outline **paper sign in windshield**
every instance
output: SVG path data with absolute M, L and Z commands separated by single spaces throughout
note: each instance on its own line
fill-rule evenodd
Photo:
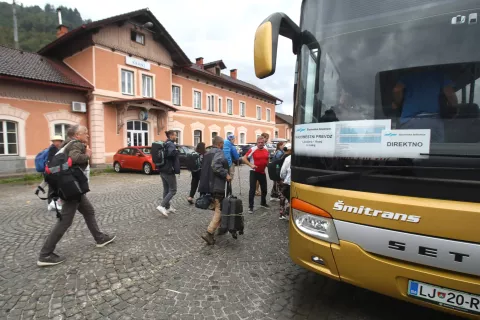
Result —
M 295 153 L 301 155 L 314 156 L 333 157 L 335 149 L 335 123 L 316 123 L 299 125 L 295 126 L 295 131 L 294 135 L 295 139 Z
M 404 130 L 386 130 L 382 132 L 381 151 L 382 155 L 389 157 L 407 158 L 420 159 L 427 158 L 430 151 L 430 143 L 431 129 L 419 129 L 415 130 L 406 129 Z

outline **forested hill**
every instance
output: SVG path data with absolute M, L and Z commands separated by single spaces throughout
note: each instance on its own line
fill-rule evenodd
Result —
M 58 17 L 54 5 L 47 4 L 42 8 L 38 6 L 25 6 L 17 3 L 16 8 L 20 49 L 27 51 L 34 52 L 38 50 L 56 38 L 56 29 L 58 25 Z M 5 45 L 10 47 L 14 47 L 13 34 L 13 18 L 12 3 L 0 2 L 0 45 Z M 89 20 L 83 20 L 77 9 L 73 9 L 60 6 L 62 10 L 62 17 L 63 23 L 71 30 L 85 23 L 92 22 Z

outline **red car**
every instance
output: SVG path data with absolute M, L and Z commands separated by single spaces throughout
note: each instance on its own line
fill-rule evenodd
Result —
M 121 172 L 122 170 L 126 170 L 143 171 L 146 175 L 152 174 L 155 170 L 155 166 L 152 161 L 151 152 L 151 147 L 133 146 L 135 147 L 128 147 L 120 149 L 113 157 L 113 167 L 116 172 Z

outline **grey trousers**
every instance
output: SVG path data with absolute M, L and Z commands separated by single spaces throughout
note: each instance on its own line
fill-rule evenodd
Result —
M 85 195 L 83 195 L 79 201 L 63 201 L 61 215 L 62 219 L 58 220 L 44 244 L 40 252 L 40 256 L 45 257 L 54 252 L 57 244 L 72 224 L 77 210 L 82 214 L 89 230 L 94 238 L 97 242 L 101 240 L 104 234 L 99 229 L 95 216 L 95 212 L 93 206 Z
M 163 199 L 161 203 L 161 206 L 167 209 L 171 208 L 170 207 L 170 202 L 176 193 L 177 191 L 177 182 L 175 174 L 172 174 L 160 173 L 160 175 L 163 185 Z

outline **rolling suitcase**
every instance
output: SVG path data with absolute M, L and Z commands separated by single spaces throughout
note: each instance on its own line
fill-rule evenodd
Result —
M 225 197 L 222 201 L 221 206 L 221 222 L 220 229 L 224 232 L 229 231 L 233 238 L 237 240 L 237 233 L 243 236 L 244 230 L 244 224 L 243 207 L 242 200 L 236 197 L 231 194 L 227 194 L 227 191 Z M 231 190 L 230 188 L 226 188 L 226 190 Z

